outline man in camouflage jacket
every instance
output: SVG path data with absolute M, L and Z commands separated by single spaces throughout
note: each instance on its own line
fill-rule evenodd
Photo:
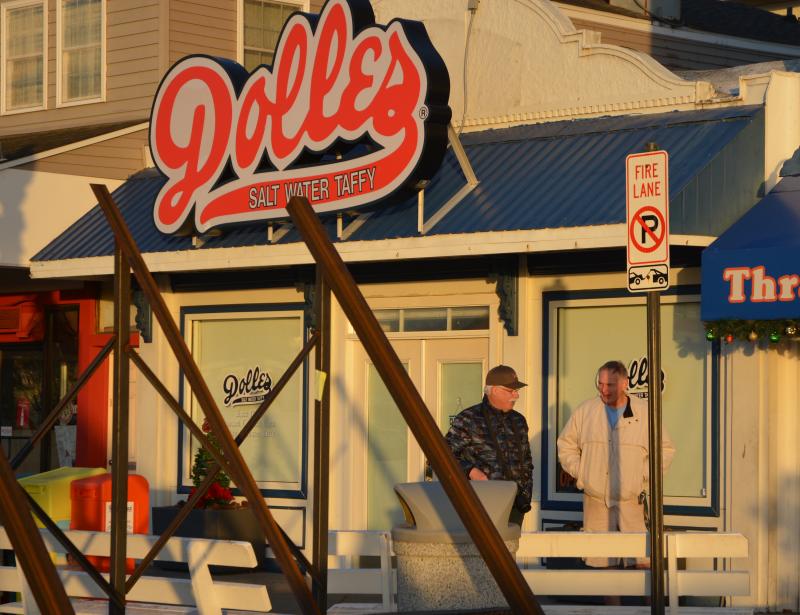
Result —
M 520 381 L 513 369 L 507 366 L 500 365 L 487 372 L 485 394 L 481 403 L 465 409 L 454 418 L 445 438 L 468 478 L 472 480 L 510 480 L 516 482 L 518 489 L 510 520 L 520 524 L 525 513 L 531 508 L 533 466 L 526 418 L 512 409 L 519 396 L 519 389 L 528 385 Z

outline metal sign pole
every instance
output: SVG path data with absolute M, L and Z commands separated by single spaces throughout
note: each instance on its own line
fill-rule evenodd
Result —
M 656 142 L 646 143 L 644 152 L 631 154 L 626 157 L 627 284 L 629 292 L 647 292 L 647 336 L 649 440 L 649 532 L 651 583 L 651 613 L 661 615 L 665 613 L 664 576 L 664 556 L 662 434 L 661 357 L 660 291 L 669 288 L 669 156 L 667 151 L 660 151 Z
M 662 453 L 661 341 L 660 304 L 660 291 L 649 291 L 647 295 L 648 406 L 649 410 L 649 493 L 651 589 L 651 615 L 663 615 L 665 611 L 664 570 L 664 550 Z

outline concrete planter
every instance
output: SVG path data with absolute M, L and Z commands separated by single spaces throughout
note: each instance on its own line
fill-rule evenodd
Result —
M 392 528 L 393 549 L 397 557 L 397 603 L 399 612 L 472 610 L 491 608 L 507 608 L 507 603 L 482 557 L 452 506 L 440 483 L 436 482 L 396 484 L 394 489 L 402 503 L 407 523 Z M 509 522 L 509 516 L 517 488 L 516 483 L 504 481 L 478 481 L 470 483 L 512 555 L 517 551 L 520 534 L 520 526 Z
M 398 611 L 402 612 L 471 610 L 492 608 L 507 609 L 508 604 L 477 548 L 468 535 L 457 536 L 453 542 L 425 542 L 402 540 L 411 536 L 411 532 L 404 533 L 395 527 L 393 545 L 397 560 Z M 518 549 L 518 540 L 504 541 L 512 555 Z

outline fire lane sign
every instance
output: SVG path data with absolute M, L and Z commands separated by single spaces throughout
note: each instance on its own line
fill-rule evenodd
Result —
M 629 155 L 626 159 L 626 204 L 628 289 L 632 292 L 643 292 L 653 290 L 663 290 L 669 287 L 669 215 L 668 154 L 664 150 Z

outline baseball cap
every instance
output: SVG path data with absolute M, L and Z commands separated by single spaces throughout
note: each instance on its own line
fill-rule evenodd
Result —
M 516 390 L 527 386 L 527 384 L 519 380 L 516 373 L 511 367 L 504 365 L 499 365 L 489 370 L 487 374 L 485 382 L 486 386 L 501 386 Z

